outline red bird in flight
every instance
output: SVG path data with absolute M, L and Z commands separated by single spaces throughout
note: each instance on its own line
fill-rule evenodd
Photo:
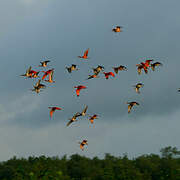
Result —
M 111 76 L 115 77 L 115 74 L 112 72 L 106 72 L 108 73 L 104 72 L 105 78 L 108 79 L 109 79 L 109 76 Z
M 39 71 L 37 71 L 32 70 L 30 71 L 31 75 L 32 78 L 37 78 L 39 73 Z
M 54 71 L 51 71 L 49 74 L 49 79 L 44 81 L 51 83 L 55 83 L 55 81 L 53 81 L 53 77 Z
M 146 67 L 150 67 L 150 63 L 155 60 L 151 59 L 149 59 L 145 61 L 145 65 Z
M 80 91 L 83 89 L 86 89 L 88 87 L 80 85 L 78 86 L 74 86 L 75 89 L 76 87 L 76 93 L 78 97 L 80 95 Z
M 88 59 L 88 57 L 89 47 L 84 53 L 84 55 L 82 56 L 78 56 L 78 58 Z
M 51 69 L 47 71 L 41 71 L 45 73 L 44 74 L 42 78 L 43 81 L 46 77 L 47 76 L 51 74 L 51 72 L 55 69 Z
M 50 116 L 52 119 L 53 113 L 57 110 L 62 110 L 62 108 L 56 107 L 48 107 L 50 110 L 51 108 L 50 112 Z

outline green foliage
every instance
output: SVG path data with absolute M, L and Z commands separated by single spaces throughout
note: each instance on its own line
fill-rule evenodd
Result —
M 18 159 L 15 157 L 5 162 L 0 162 L 0 180 L 180 180 L 180 152 L 174 147 L 168 147 L 161 149 L 161 156 L 153 154 L 140 156 L 134 159 L 129 159 L 127 155 L 125 155 L 122 157 L 115 157 L 107 153 L 103 159 L 99 159 L 97 156 L 91 159 L 86 157 L 75 154 L 68 158 L 64 155 L 62 158 L 56 157 L 51 157 L 51 158 L 43 156 L 37 157 L 30 157 L 27 159 L 22 158 Z
M 162 157 L 166 158 L 170 158 L 180 156 L 180 151 L 177 151 L 179 150 L 175 147 L 171 148 L 173 147 L 169 146 L 165 148 L 163 148 L 159 151 L 162 153 Z

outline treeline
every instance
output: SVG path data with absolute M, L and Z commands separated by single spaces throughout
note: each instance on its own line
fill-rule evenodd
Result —
M 161 154 L 159 155 L 153 154 L 140 156 L 134 159 L 128 159 L 127 154 L 122 157 L 115 157 L 109 154 L 105 154 L 104 160 L 97 157 L 89 158 L 75 154 L 68 158 L 65 155 L 61 158 L 55 157 L 47 157 L 43 156 L 37 157 L 30 157 L 27 159 L 22 158 L 18 159 L 15 157 L 7 161 L 0 163 L 0 180 L 180 180 L 180 151 L 178 151 L 176 147 L 167 147 L 160 150 Z

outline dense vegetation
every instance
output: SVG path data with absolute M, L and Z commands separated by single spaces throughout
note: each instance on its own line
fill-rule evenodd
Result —
M 0 180 L 21 180 L 25 179 L 30 180 L 70 180 L 180 180 L 180 151 L 177 150 L 177 148 L 168 147 L 161 149 L 161 155 L 152 154 L 148 155 L 143 155 L 138 157 L 134 159 L 128 159 L 127 154 L 122 157 L 115 157 L 109 154 L 105 154 L 104 160 L 97 157 L 92 158 L 92 159 L 75 154 L 68 158 L 65 156 L 61 158 L 55 157 L 50 158 L 45 156 L 35 157 L 30 157 L 27 159 L 22 158 L 18 159 L 15 157 L 5 162 L 0 162 Z

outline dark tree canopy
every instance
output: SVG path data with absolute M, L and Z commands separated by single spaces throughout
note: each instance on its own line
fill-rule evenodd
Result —
M 66 155 L 61 158 L 57 157 L 47 157 L 43 156 L 37 157 L 30 157 L 27 159 L 23 158 L 19 159 L 15 157 L 7 161 L 0 163 L 0 180 L 180 180 L 180 151 L 175 147 L 167 147 L 160 150 L 161 155 L 152 154 L 148 155 L 142 155 L 138 157 L 130 160 L 126 154 L 122 157 L 117 157 L 113 156 L 109 153 L 105 154 L 104 159 L 100 159 L 97 157 L 89 158 L 75 154 L 67 158 Z

